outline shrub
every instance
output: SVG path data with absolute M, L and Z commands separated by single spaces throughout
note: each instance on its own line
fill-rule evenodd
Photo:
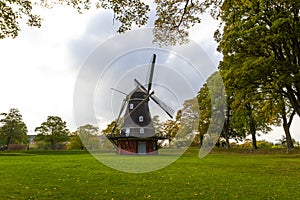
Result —
M 264 141 L 258 141 L 257 144 L 258 148 L 272 148 L 273 144 L 274 143 L 269 142 L 262 140 Z
M 8 150 L 26 150 L 27 148 L 25 145 L 21 144 L 9 144 L 8 146 Z
M 239 145 L 241 148 L 251 148 L 252 146 L 252 142 L 244 142 L 243 144 Z

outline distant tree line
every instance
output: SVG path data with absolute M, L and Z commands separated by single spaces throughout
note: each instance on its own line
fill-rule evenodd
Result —
M 101 144 L 99 138 L 98 127 L 93 126 L 88 124 L 79 127 L 76 131 L 71 133 L 67 127 L 67 123 L 57 116 L 48 116 L 46 121 L 41 124 L 40 126 L 35 128 L 36 135 L 34 137 L 32 142 L 28 135 L 28 130 L 26 125 L 23 121 L 22 116 L 17 108 L 11 108 L 8 113 L 1 113 L 2 119 L 0 119 L 0 150 L 24 150 L 30 148 L 41 150 L 60 150 L 67 149 L 71 150 L 76 149 L 80 149 L 82 150 L 87 149 L 87 144 L 89 149 L 98 148 Z M 29 144 L 31 142 L 34 144 Z

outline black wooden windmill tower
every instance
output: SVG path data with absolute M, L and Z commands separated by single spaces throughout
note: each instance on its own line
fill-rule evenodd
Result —
M 152 83 L 156 58 L 156 54 L 153 54 L 153 58 L 151 64 L 149 68 L 148 76 L 149 76 L 147 84 L 144 87 L 138 80 L 134 79 L 136 86 L 124 99 L 117 119 L 114 127 L 111 134 L 107 136 L 110 141 L 115 145 L 117 154 L 157 154 L 160 147 L 159 141 L 162 141 L 169 138 L 166 136 L 158 136 L 155 132 L 149 108 L 149 101 L 153 100 L 171 119 L 175 111 L 170 107 L 157 98 L 152 90 Z M 117 128 L 121 125 L 119 133 L 115 133 Z M 123 117 L 120 116 L 123 114 Z

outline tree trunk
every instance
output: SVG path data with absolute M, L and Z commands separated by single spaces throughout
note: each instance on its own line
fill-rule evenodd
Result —
M 227 109 L 226 116 L 227 114 L 224 128 L 224 132 L 226 144 L 226 149 L 229 149 L 230 147 L 229 137 L 230 121 L 230 108 L 228 105 Z
M 8 150 L 8 147 L 11 141 L 11 135 L 8 135 L 6 143 L 6 150 Z
M 200 147 L 202 147 L 203 143 L 204 136 L 202 135 L 200 135 L 199 142 Z
M 252 149 L 254 150 L 258 149 L 257 145 L 256 134 L 256 127 L 254 119 L 251 117 L 250 126 L 250 132 L 252 136 Z
M 295 91 L 290 87 L 292 86 L 287 86 L 286 89 L 287 87 L 287 92 L 286 94 L 288 99 L 298 116 L 300 116 L 300 100 L 296 98 L 299 97 L 294 94 Z
M 257 133 L 253 133 L 251 134 L 252 136 L 252 149 L 254 150 L 258 149 L 257 145 L 256 134 Z
M 8 147 L 11 142 L 13 131 L 11 127 L 9 134 L 8 132 L 8 134 L 6 144 L 6 148 L 8 151 Z
M 286 137 L 287 149 L 289 151 L 294 148 L 293 142 L 292 139 L 290 132 L 289 127 L 284 125 L 284 129 Z
M 249 131 L 251 132 L 249 132 L 252 136 L 252 149 L 254 150 L 258 149 L 257 145 L 256 134 L 256 125 L 257 123 L 253 116 L 252 111 L 252 109 L 250 103 L 246 104 L 246 106 L 247 110 L 248 108 L 249 114 L 249 126 L 250 130 Z
M 224 134 L 226 145 L 226 147 L 224 148 L 229 149 L 230 148 L 229 135 L 229 124 L 228 126 L 229 121 L 228 123 L 227 119 L 224 125 Z
M 55 150 L 54 141 L 53 136 L 51 139 L 51 149 L 54 150 Z
M 288 121 L 285 108 L 284 106 L 282 115 L 283 117 L 283 127 L 285 132 L 286 138 L 287 147 L 287 151 L 289 151 L 294 148 L 293 142 L 292 139 L 290 132 L 290 127 L 293 120 L 293 118 L 296 113 L 296 111 L 294 110 L 291 115 L 289 120 Z

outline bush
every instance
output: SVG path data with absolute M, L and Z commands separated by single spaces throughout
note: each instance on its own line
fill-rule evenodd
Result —
M 272 148 L 273 144 L 273 143 L 265 141 L 258 141 L 257 144 L 258 148 Z
M 257 147 L 260 148 L 271 148 L 275 145 L 273 143 L 263 140 L 261 141 L 257 141 Z M 242 144 L 238 145 L 238 147 L 243 148 L 252 148 L 252 143 L 251 141 L 247 141 Z
M 40 150 L 54 150 L 51 147 L 50 143 L 45 142 L 41 141 L 37 142 L 36 141 L 35 145 L 32 146 L 31 149 Z M 64 143 L 57 143 L 59 144 L 55 144 L 54 149 L 55 150 L 66 150 L 66 144 Z
M 244 148 L 252 148 L 252 142 L 244 142 L 243 144 L 239 145 L 239 147 Z
M 27 148 L 25 145 L 21 144 L 9 144 L 7 149 L 10 150 L 26 150 Z

